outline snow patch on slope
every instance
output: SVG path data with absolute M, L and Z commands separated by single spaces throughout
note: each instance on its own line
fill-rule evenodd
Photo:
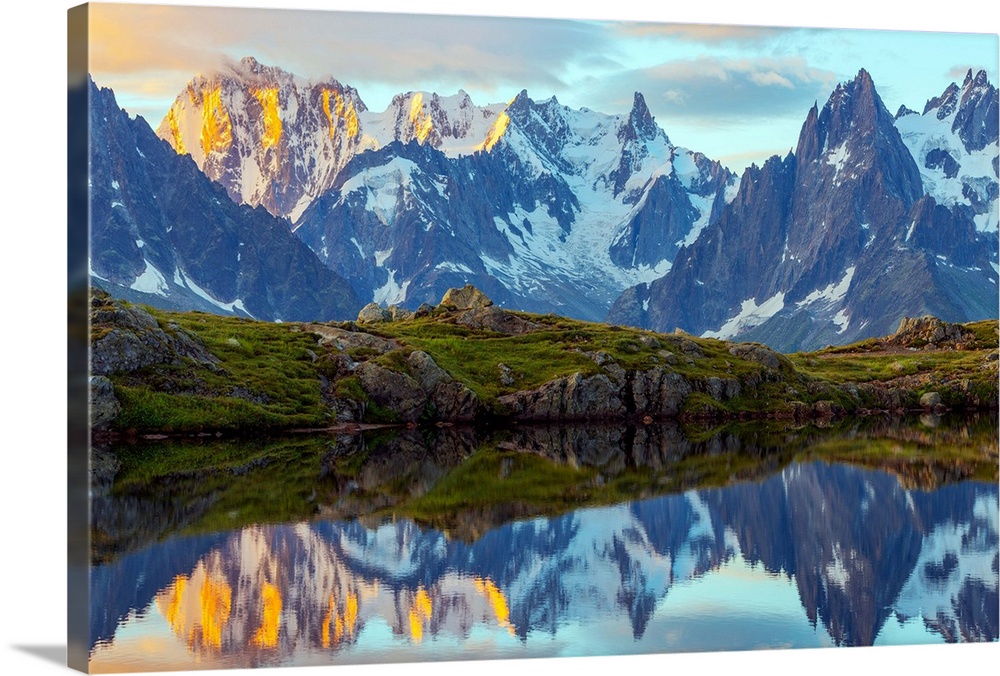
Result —
M 175 270 L 174 279 L 175 283 L 184 286 L 204 300 L 221 309 L 227 312 L 235 314 L 239 312 L 252 318 L 254 316 L 248 312 L 242 300 L 238 299 L 228 303 L 217 300 L 201 287 L 188 277 L 179 268 Z
M 130 288 L 136 291 L 158 295 L 163 297 L 167 297 L 169 288 L 168 282 L 162 273 L 152 264 L 146 259 L 143 273 L 135 279 Z
M 797 303 L 798 307 L 822 301 L 829 303 L 841 301 L 845 296 L 849 288 L 857 266 L 851 266 L 846 270 L 844 275 L 839 282 L 832 283 L 822 290 L 816 290 Z
M 742 302 L 740 312 L 725 322 L 717 331 L 708 331 L 702 334 L 702 337 L 715 338 L 722 340 L 728 339 L 740 332 L 758 326 L 773 316 L 784 308 L 785 292 L 779 292 L 758 305 L 753 297 L 747 299 Z

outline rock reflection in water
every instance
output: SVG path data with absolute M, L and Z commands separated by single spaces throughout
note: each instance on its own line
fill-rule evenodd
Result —
M 402 517 L 354 519 L 426 494 L 479 447 L 471 433 L 447 429 L 432 440 L 413 430 L 358 449 L 358 437 L 331 440 L 316 455 L 313 510 L 307 522 L 245 525 L 200 536 L 172 536 L 137 548 L 94 566 L 94 596 L 109 599 L 105 610 L 92 616 L 92 667 L 152 669 L 127 638 L 137 632 L 161 646 L 162 668 L 383 661 L 395 654 L 411 659 L 461 658 L 464 641 L 489 639 L 490 656 L 513 656 L 734 649 L 780 645 L 867 645 L 894 640 L 886 625 L 946 641 L 993 641 L 998 636 L 998 512 L 996 482 L 960 481 L 923 489 L 908 487 L 907 475 L 790 457 L 817 446 L 812 432 L 766 431 L 713 434 L 707 442 L 691 442 L 675 427 L 624 429 L 531 427 L 507 432 L 494 445 L 502 452 L 532 453 L 554 462 L 600 470 L 609 479 L 640 467 L 672 482 L 697 482 L 671 494 L 514 521 L 483 522 L 454 535 Z M 898 428 L 850 432 L 912 442 L 932 432 Z M 706 458 L 732 468 L 740 480 L 713 489 L 716 475 L 703 469 Z M 712 600 L 721 594 L 733 600 L 722 613 Z M 103 496 L 110 512 L 117 495 L 113 486 Z

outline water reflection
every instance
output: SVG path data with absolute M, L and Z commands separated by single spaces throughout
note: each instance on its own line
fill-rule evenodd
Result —
M 155 513 L 157 506 L 185 506 L 148 529 L 160 542 L 140 544 L 140 528 L 118 529 L 124 539 L 103 541 L 91 576 L 95 597 L 109 600 L 91 616 L 93 670 L 308 664 L 467 657 L 503 657 L 917 642 L 997 640 L 998 626 L 998 515 L 996 481 L 947 481 L 975 471 L 931 464 L 911 455 L 906 463 L 880 457 L 888 470 L 810 459 L 818 447 L 833 455 L 874 448 L 876 437 L 900 448 L 927 433 L 926 429 L 841 430 L 832 438 L 809 431 L 729 430 L 694 442 L 674 428 L 623 430 L 532 428 L 479 444 L 467 432 L 448 430 L 438 451 L 426 454 L 428 440 L 407 432 L 347 453 L 339 443 L 295 448 L 311 474 L 302 502 L 312 519 L 184 533 L 195 524 L 211 525 L 231 513 L 229 496 L 194 492 L 195 511 L 178 496 L 183 480 L 134 482 L 127 451 L 98 498 L 110 514 L 118 501 L 137 514 Z M 437 487 L 486 457 L 488 474 L 499 482 L 520 480 L 518 464 L 527 453 L 560 470 L 575 466 L 565 490 L 588 489 L 590 498 L 614 497 L 623 486 L 642 494 L 666 490 L 669 494 L 573 509 L 560 502 L 546 515 L 509 520 L 539 509 L 533 502 L 513 507 L 484 498 L 459 510 L 469 525 L 433 515 Z M 254 470 L 285 466 L 284 450 Z M 974 447 L 979 436 L 964 428 L 955 434 Z M 416 519 L 383 511 L 388 506 L 399 511 L 410 506 Z

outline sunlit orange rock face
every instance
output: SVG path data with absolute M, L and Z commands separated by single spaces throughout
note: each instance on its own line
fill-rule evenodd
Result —
M 200 111 L 197 142 L 200 152 L 201 159 L 215 152 L 224 152 L 232 145 L 232 123 L 228 112 L 224 104 L 221 85 L 211 86 L 204 82 L 202 87 L 192 83 L 186 88 L 187 100 L 179 96 L 167 113 L 165 125 L 169 131 L 169 139 L 177 154 L 186 154 L 192 151 L 191 140 L 194 135 L 191 124 L 186 124 L 187 132 L 184 131 L 188 102 L 192 110 Z
M 331 139 L 335 137 L 340 120 L 344 121 L 348 138 L 355 138 L 359 133 L 359 122 L 357 112 L 353 103 L 345 100 L 341 93 L 335 90 L 324 88 L 322 92 L 323 109 L 329 125 L 329 131 Z M 331 107 L 331 97 L 334 103 Z
M 156 130 L 178 154 L 188 154 L 208 177 L 223 186 L 235 202 L 264 207 L 272 214 L 296 221 L 315 199 L 331 189 L 351 159 L 368 150 L 380 149 L 396 140 L 431 145 L 452 156 L 491 150 L 506 131 L 509 117 L 497 118 L 506 105 L 498 103 L 477 107 L 464 91 L 448 97 L 422 92 L 397 95 L 385 112 L 369 111 L 356 90 L 333 79 L 309 81 L 249 57 L 218 72 L 195 76 L 180 93 Z
M 261 106 L 263 127 L 261 138 L 262 149 L 267 150 L 277 146 L 281 140 L 282 132 L 282 122 L 279 113 L 279 90 L 275 87 L 251 89 L 251 92 Z
M 488 132 L 487 136 L 477 149 L 489 151 L 496 145 L 505 133 L 510 122 L 510 118 L 505 110 L 497 116 L 497 120 Z
M 202 124 L 200 138 L 201 145 L 205 156 L 214 151 L 223 152 L 232 144 L 232 127 L 229 115 L 222 103 L 222 96 L 221 87 L 217 86 L 201 93 Z
M 173 139 L 173 146 L 179 155 L 188 154 L 182 137 L 175 107 L 173 105 L 168 112 L 167 118 L 172 139 Z
M 430 116 L 423 109 L 423 94 L 418 92 L 414 94 L 411 103 L 409 114 L 410 123 L 413 125 L 414 135 L 420 143 L 425 143 L 433 128 L 433 122 Z

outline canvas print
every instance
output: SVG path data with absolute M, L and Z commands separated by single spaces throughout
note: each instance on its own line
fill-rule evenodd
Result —
M 70 10 L 70 362 L 79 377 L 70 377 L 70 664 L 93 673 L 758 649 L 998 641 L 998 36 L 991 35 L 361 13 L 95 3 Z

